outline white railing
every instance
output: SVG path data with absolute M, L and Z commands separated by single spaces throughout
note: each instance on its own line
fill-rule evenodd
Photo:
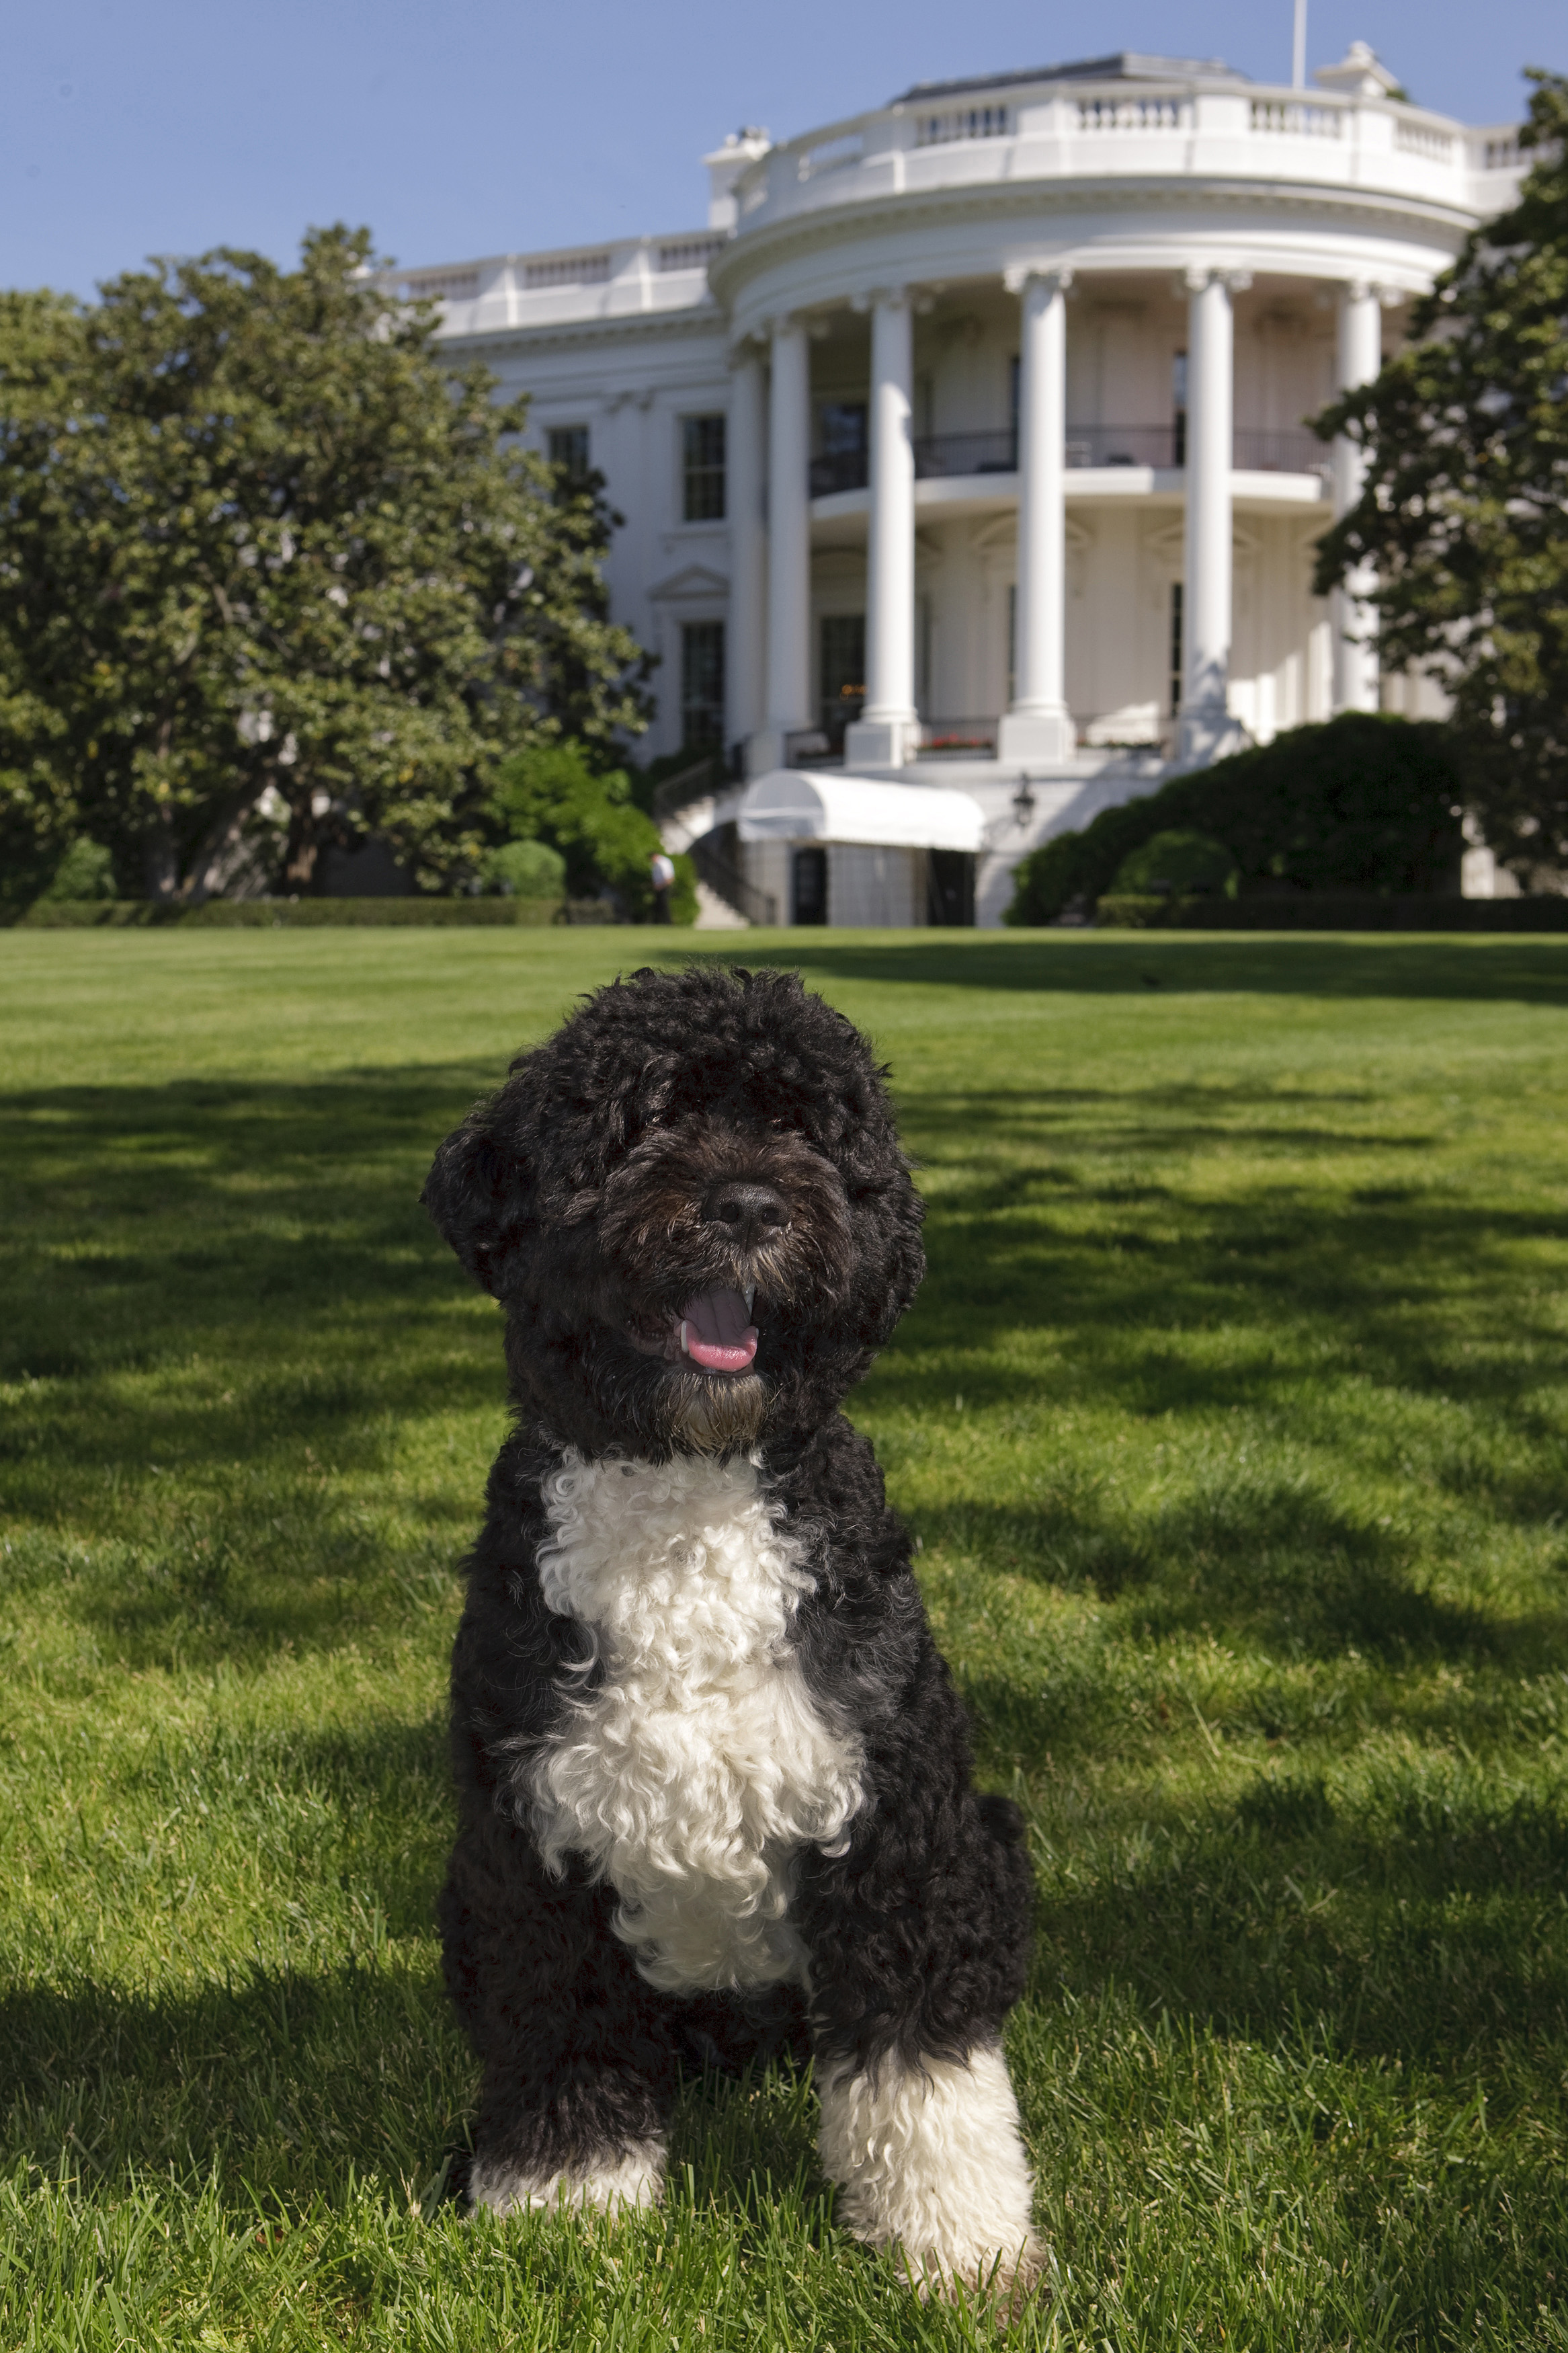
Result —
M 716 235 L 673 241 L 660 244 L 657 255 L 657 271 L 661 274 L 707 268 L 708 264 L 728 241 L 723 235 Z
M 1480 142 L 1481 168 L 1487 171 L 1519 169 L 1525 160 L 1520 147 L 1517 132 L 1510 131 L 1500 135 L 1487 137 Z
M 1083 131 L 1109 131 L 1130 132 L 1176 131 L 1185 128 L 1191 117 L 1187 103 L 1179 98 L 1160 96 L 1136 99 L 1095 98 L 1078 100 L 1079 128 Z
M 595 253 L 552 258 L 525 263 L 523 283 L 527 290 L 606 283 L 611 277 L 613 257 L 607 250 Z
M 1006 136 L 1013 125 L 1009 108 L 1002 105 L 983 105 L 916 117 L 914 144 L 919 148 L 949 144 L 963 141 Z
M 410 301 L 434 300 L 460 301 L 476 299 L 479 290 L 480 276 L 478 268 L 420 272 L 406 275 L 400 281 L 404 298 Z
M 1401 118 L 1395 121 L 1394 144 L 1399 151 L 1443 164 L 1451 162 L 1455 142 L 1452 134 Z
M 1292 100 L 1255 100 L 1250 104 L 1250 122 L 1253 132 L 1268 134 L 1338 138 L 1342 135 L 1345 109 Z
M 864 134 L 857 132 L 844 136 L 832 138 L 800 152 L 798 158 L 798 177 L 803 183 L 861 162 L 865 153 Z

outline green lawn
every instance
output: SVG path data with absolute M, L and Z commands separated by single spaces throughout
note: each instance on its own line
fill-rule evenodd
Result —
M 855 1406 L 917 1531 L 929 1606 L 974 1712 L 984 1777 L 1027 1807 L 1041 1895 L 1035 1986 L 1011 2042 L 1060 2295 L 1018 2339 L 1087 2348 L 1568 2346 L 1568 942 L 813 934 L 759 938 L 753 955 L 799 964 L 885 1050 L 930 1208 L 928 1287 Z M 437 2197 L 444 2154 L 462 2141 L 474 2072 L 445 2010 L 430 1915 L 449 1825 L 441 1716 L 460 1554 L 504 1420 L 500 1332 L 416 1204 L 432 1146 L 507 1060 L 618 964 L 686 953 L 666 934 L 409 932 L 0 935 L 0 2347 L 389 2348 L 947 2347 L 987 2341 L 972 2315 L 926 2311 L 833 2228 L 805 2082 L 690 2087 L 678 2122 L 671 2199 L 655 2218 L 464 2224 Z

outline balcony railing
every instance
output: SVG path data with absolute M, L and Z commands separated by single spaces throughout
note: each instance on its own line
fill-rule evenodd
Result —
M 1301 427 L 1278 429 L 1238 429 L 1234 436 L 1233 467 L 1238 470 L 1305 473 L 1325 471 L 1330 462 L 1330 448 L 1307 428 Z
M 931 479 L 1016 471 L 1016 433 L 1005 429 L 918 437 L 914 442 L 914 469 L 917 479 Z
M 1118 425 L 1087 426 L 1069 423 L 1067 428 L 1066 464 L 1069 469 L 1131 467 L 1170 469 L 1182 463 L 1181 427 L 1176 422 L 1156 425 Z
M 809 491 L 812 498 L 825 497 L 840 492 L 866 489 L 868 479 L 868 455 L 865 449 L 837 452 L 811 459 L 809 469 Z
M 1116 468 L 1182 469 L 1185 461 L 1185 429 L 1180 421 L 1159 425 L 1067 426 L 1065 461 L 1068 469 Z M 1010 429 L 920 437 L 913 443 L 916 479 L 963 478 L 1017 471 L 1017 440 Z M 1309 473 L 1322 471 L 1328 463 L 1328 448 L 1306 427 L 1236 430 L 1233 442 L 1233 468 L 1243 470 Z M 810 461 L 810 495 L 815 498 L 867 488 L 869 459 L 865 451 L 845 451 Z

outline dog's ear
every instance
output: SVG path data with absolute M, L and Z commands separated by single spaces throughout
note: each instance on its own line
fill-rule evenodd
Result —
M 480 1105 L 439 1147 L 420 1198 L 442 1235 L 475 1280 L 498 1299 L 509 1287 L 509 1271 L 533 1228 L 534 1185 L 532 1172 L 521 1151 L 497 1133 L 494 1104 Z

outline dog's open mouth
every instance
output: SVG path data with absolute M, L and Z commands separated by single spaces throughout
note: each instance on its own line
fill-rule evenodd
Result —
M 678 1330 L 680 1353 L 703 1369 L 731 1373 L 747 1370 L 757 1353 L 758 1333 L 750 1320 L 755 1287 L 745 1293 L 728 1288 L 717 1287 L 697 1294 L 688 1301 Z
M 758 1333 L 751 1319 L 755 1295 L 754 1285 L 743 1291 L 731 1287 L 716 1286 L 693 1294 L 685 1303 L 681 1314 L 668 1324 L 642 1323 L 627 1327 L 627 1336 L 645 1353 L 660 1355 L 672 1363 L 688 1363 L 705 1371 L 730 1374 L 748 1371 L 757 1353 Z

